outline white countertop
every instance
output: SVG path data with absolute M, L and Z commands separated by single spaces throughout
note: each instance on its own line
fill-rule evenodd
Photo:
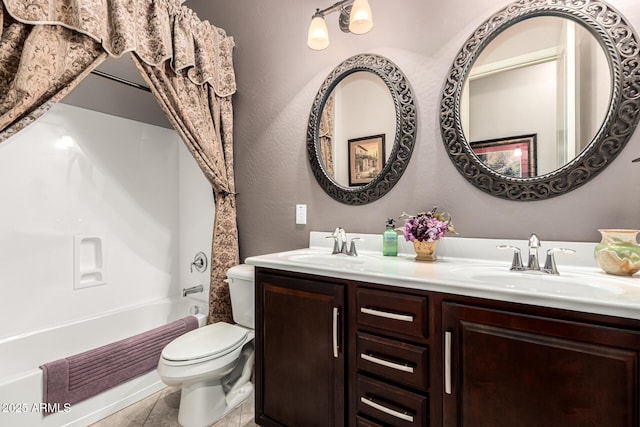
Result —
M 564 309 L 640 320 L 640 278 L 609 275 L 600 270 L 593 258 L 594 243 L 558 242 L 543 242 L 539 251 L 540 265 L 544 264 L 546 249 L 559 247 L 577 250 L 573 255 L 555 254 L 560 276 L 529 272 L 509 272 L 513 252 L 496 250 L 496 245 L 505 244 L 520 247 L 525 265 L 528 251 L 526 240 L 474 239 L 447 237 L 442 240 L 437 251 L 438 262 L 415 262 L 412 245 L 399 236 L 399 257 L 381 256 L 381 235 L 348 234 L 348 238 L 359 237 L 364 240 L 357 242 L 359 256 L 331 255 L 333 240 L 324 238 L 331 232 L 311 232 L 309 248 L 250 257 L 245 260 L 247 264 L 281 270 L 423 290 Z M 498 276 L 498 280 L 484 278 Z

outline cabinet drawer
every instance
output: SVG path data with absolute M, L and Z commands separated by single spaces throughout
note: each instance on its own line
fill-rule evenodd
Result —
M 427 348 L 406 343 L 361 332 L 358 332 L 356 346 L 357 356 L 357 369 L 375 374 L 394 381 L 426 391 L 428 384 L 428 352 Z
M 363 375 L 357 375 L 357 409 L 359 414 L 367 416 L 379 421 L 381 424 L 401 427 L 410 426 L 427 426 L 428 416 L 427 417 L 428 398 L 424 396 L 369 378 Z
M 385 427 L 382 425 L 367 419 L 357 415 L 356 420 L 356 427 Z
M 386 291 L 382 291 L 363 288 L 358 288 L 357 293 L 357 320 L 360 325 L 373 327 L 415 337 L 428 338 L 428 322 L 427 307 L 428 299 L 424 296 L 410 295 Z

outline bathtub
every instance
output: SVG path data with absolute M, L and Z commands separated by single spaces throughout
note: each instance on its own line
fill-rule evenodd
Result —
M 155 370 L 124 383 L 93 397 L 78 403 L 46 417 L 43 416 L 43 375 L 39 365 L 66 357 L 146 331 L 192 314 L 198 316 L 200 326 L 206 324 L 207 307 L 204 302 L 189 298 L 172 298 L 142 305 L 134 306 L 75 322 L 0 340 L 0 426 L 25 427 L 41 426 L 45 427 L 86 426 L 158 391 L 164 387 Z

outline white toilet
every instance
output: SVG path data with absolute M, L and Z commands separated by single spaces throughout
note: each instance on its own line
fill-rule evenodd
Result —
M 223 322 L 208 325 L 191 331 L 175 339 L 164 348 L 157 369 L 161 380 L 168 385 L 181 385 L 182 389 L 178 420 L 183 427 L 204 427 L 210 425 L 236 407 L 252 393 L 253 387 L 251 380 L 254 362 L 254 275 L 253 266 L 239 265 L 227 270 L 227 281 L 229 285 L 234 325 Z

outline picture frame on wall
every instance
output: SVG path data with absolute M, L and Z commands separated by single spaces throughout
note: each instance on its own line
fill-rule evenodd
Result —
M 385 165 L 385 134 L 377 134 L 348 140 L 348 157 L 349 179 L 349 186 L 360 186 L 368 184 L 381 172 Z
M 481 161 L 490 168 L 500 174 L 508 177 L 519 178 L 528 178 L 537 176 L 537 134 L 530 134 L 473 142 L 470 143 L 472 150 Z

